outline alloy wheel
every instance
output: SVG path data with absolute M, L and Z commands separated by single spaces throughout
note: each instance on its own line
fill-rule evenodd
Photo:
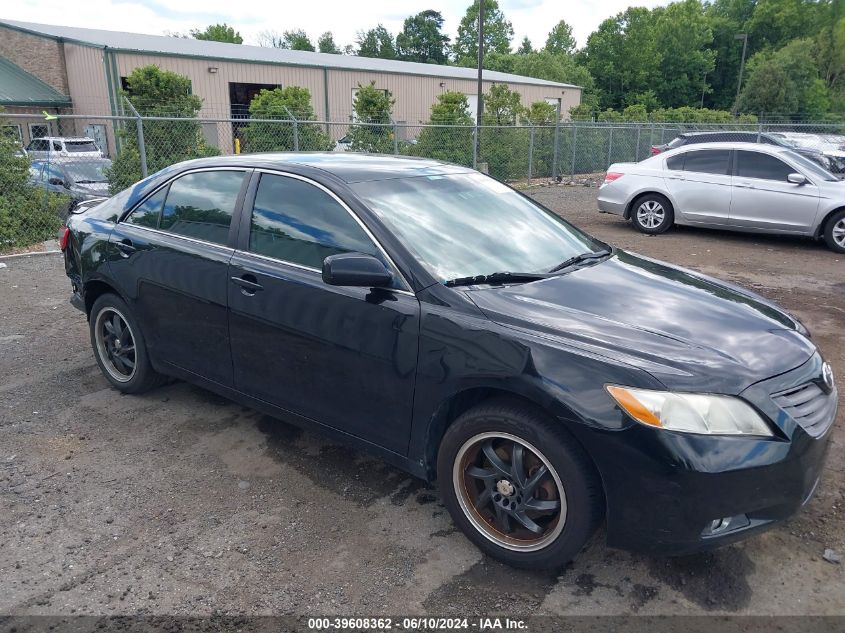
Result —
M 655 200 L 647 200 L 640 205 L 637 210 L 637 218 L 639 223 L 644 227 L 650 229 L 654 229 L 660 226 L 663 222 L 665 218 L 665 210 L 661 203 Z
M 105 307 L 96 315 L 95 328 L 95 340 L 98 354 L 104 367 L 111 377 L 120 382 L 128 382 L 136 373 L 136 349 L 134 336 L 132 330 L 123 314 L 113 307 Z
M 565 525 L 567 506 L 563 485 L 555 469 L 540 451 L 527 441 L 507 433 L 488 432 L 476 435 L 463 444 L 455 459 L 453 469 L 453 483 L 461 509 L 474 526 L 487 538 L 503 548 L 519 551 L 536 551 L 553 542 L 561 533 Z
M 832 231 L 832 235 L 833 239 L 838 246 L 845 248 L 845 218 L 842 218 L 833 226 Z

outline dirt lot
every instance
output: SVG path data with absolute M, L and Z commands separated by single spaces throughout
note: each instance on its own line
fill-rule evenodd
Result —
M 678 559 L 643 557 L 605 548 L 601 532 L 577 561 L 557 574 L 516 572 L 485 558 L 454 528 L 433 489 L 382 463 L 180 382 L 140 397 L 122 396 L 107 386 L 94 362 L 83 317 L 67 303 L 69 286 L 57 255 L 8 259 L 0 276 L 0 614 L 408 614 L 662 614 L 731 613 L 754 614 L 845 614 L 844 566 L 823 560 L 826 547 L 845 554 L 845 452 L 841 428 L 836 431 L 825 476 L 816 497 L 796 519 L 748 542 L 711 553 Z M 680 229 L 656 238 L 640 235 L 618 218 L 595 212 L 595 188 L 557 186 L 531 189 L 533 195 L 581 227 L 614 244 L 745 285 L 784 305 L 806 323 L 845 386 L 845 258 L 806 241 Z

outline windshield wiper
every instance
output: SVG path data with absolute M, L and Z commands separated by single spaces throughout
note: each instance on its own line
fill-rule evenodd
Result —
M 555 273 L 579 263 L 595 259 L 599 259 L 611 255 L 611 250 L 603 249 L 598 251 L 591 251 L 574 256 L 564 261 L 549 271 L 551 273 Z
M 518 272 L 495 272 L 490 274 L 455 278 L 444 282 L 444 285 L 449 287 L 484 284 L 523 283 L 547 278 L 551 275 L 544 273 Z

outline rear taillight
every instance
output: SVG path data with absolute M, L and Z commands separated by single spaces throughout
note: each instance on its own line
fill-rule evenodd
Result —
M 69 243 L 70 231 L 69 227 L 65 225 L 61 229 L 59 235 L 59 247 L 61 251 L 65 251 Z
M 650 154 L 653 156 L 658 154 L 662 152 L 661 148 L 660 148 L 656 146 L 652 146 L 650 149 Z
M 605 177 L 604 182 L 607 183 L 612 182 L 620 178 L 624 175 L 623 173 L 615 172 L 608 172 Z

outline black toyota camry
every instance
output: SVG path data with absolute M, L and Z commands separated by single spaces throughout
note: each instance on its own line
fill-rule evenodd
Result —
M 139 393 L 155 387 L 167 376 L 186 380 L 282 419 L 324 432 L 437 484 L 455 523 L 485 552 L 518 567 L 558 567 L 575 556 L 602 520 L 611 546 L 677 555 L 739 540 L 792 515 L 810 498 L 818 482 L 837 409 L 833 374 L 800 322 L 760 296 L 702 275 L 614 248 L 593 238 L 508 186 L 470 169 L 428 160 L 344 154 L 263 154 L 189 161 L 166 169 L 69 220 L 61 240 L 74 303 L 87 317 L 95 357 L 109 383 L 122 392 Z

